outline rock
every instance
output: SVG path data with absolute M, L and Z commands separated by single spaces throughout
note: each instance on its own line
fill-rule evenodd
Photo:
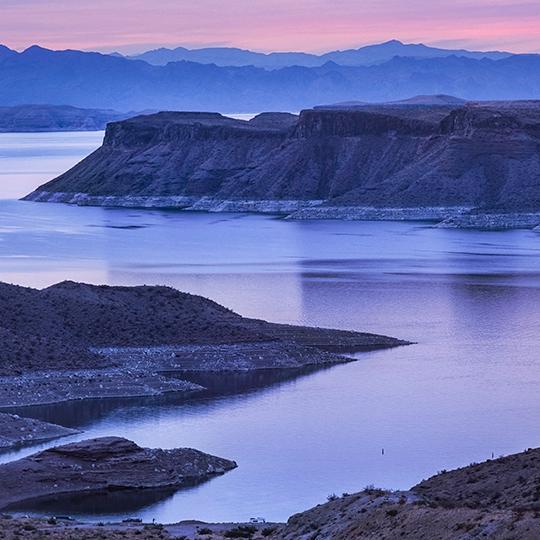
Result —
M 79 431 L 29 418 L 23 418 L 17 415 L 0 413 L 0 449 L 4 449 L 29 444 L 33 444 L 80 433 Z
M 186 448 L 167 450 L 142 448 L 130 441 L 117 437 L 106 437 L 83 441 L 49 449 L 11 463 L 0 465 L 0 508 L 13 507 L 34 499 L 44 500 L 57 495 L 97 494 L 109 491 L 171 490 L 201 482 L 235 468 L 235 462 Z
M 79 399 L 161 395 L 170 392 L 189 394 L 203 390 L 200 386 L 169 376 L 171 371 L 241 371 L 263 369 L 294 369 L 351 361 L 340 354 L 403 345 L 408 342 L 385 336 L 363 333 L 275 324 L 243 317 L 207 299 L 160 286 L 124 287 L 97 286 L 71 282 L 64 282 L 39 290 L 0 283 L 0 343 L 2 350 L 0 361 L 0 407 L 40 404 Z
M 278 530 L 273 538 L 281 540 L 309 540 L 315 530 L 317 537 L 332 540 L 364 540 L 376 538 L 382 540 L 438 538 L 444 540 L 475 538 L 534 540 L 540 536 L 540 521 L 537 514 L 540 509 L 540 448 L 518 454 L 484 462 L 453 471 L 441 473 L 404 492 L 367 488 L 358 494 L 335 497 L 327 503 L 291 517 L 286 525 Z
M 39 290 L 0 283 L 0 311 L 5 315 L 0 322 L 0 343 L 4 352 L 0 361 L 0 375 L 17 375 L 47 370 L 82 370 L 117 367 L 97 352 L 95 348 L 118 347 L 136 347 L 149 348 L 167 345 L 216 345 L 246 343 L 282 342 L 307 345 L 324 349 L 326 345 L 343 350 L 361 350 L 365 348 L 395 346 L 405 343 L 396 339 L 370 334 L 279 325 L 245 318 L 210 300 L 166 287 L 154 286 L 127 287 L 109 286 L 97 286 L 71 282 L 65 282 Z
M 303 111 L 297 120 L 289 115 L 265 114 L 246 122 L 208 113 L 161 113 L 110 124 L 102 147 L 69 171 L 27 196 L 27 200 L 61 202 L 83 205 L 173 207 L 189 210 L 277 212 L 303 219 L 415 219 L 415 215 L 432 216 L 445 222 L 446 226 L 480 226 L 491 219 L 461 218 L 464 212 L 479 215 L 507 215 L 504 227 L 533 227 L 539 223 L 527 216 L 540 213 L 540 101 L 525 102 L 445 103 L 432 105 L 396 104 L 309 110 Z

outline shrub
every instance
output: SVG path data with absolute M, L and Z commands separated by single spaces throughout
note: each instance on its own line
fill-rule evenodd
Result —
M 224 535 L 225 538 L 251 538 L 258 531 L 257 527 L 248 525 L 240 525 L 240 526 L 225 532 Z

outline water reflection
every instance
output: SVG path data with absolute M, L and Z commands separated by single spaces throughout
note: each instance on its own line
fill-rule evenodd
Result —
M 414 223 L 294 222 L 261 216 L 192 214 L 177 212 L 102 209 L 0 201 L 0 280 L 41 287 L 63 279 L 120 284 L 166 284 L 211 298 L 245 315 L 278 321 L 378 332 L 418 342 L 415 346 L 360 354 L 357 362 L 261 387 L 258 380 L 233 383 L 229 394 L 222 388 L 213 388 L 222 394 L 182 403 L 175 401 L 71 404 L 68 409 L 55 406 L 33 413 L 49 420 L 84 427 L 86 436 L 120 435 L 146 446 L 188 446 L 238 461 L 239 468 L 217 479 L 153 503 L 137 512 L 142 518 L 169 522 L 192 518 L 214 521 L 245 520 L 256 514 L 277 521 L 325 500 L 328 493 L 354 492 L 368 484 L 404 489 L 435 472 L 540 445 L 540 355 L 538 347 L 540 292 L 540 236 L 532 231 L 482 232 L 437 229 Z M 29 454 L 37 448 L 1 455 L 3 460 Z
M 163 490 L 146 489 L 144 490 L 124 490 L 80 493 L 76 494 L 62 494 L 31 500 L 6 507 L 7 510 L 17 512 L 26 512 L 35 515 L 49 516 L 62 514 L 70 517 L 88 514 L 92 514 L 101 516 L 136 513 L 142 509 L 168 498 L 177 490 L 171 489 Z M 184 489 L 189 489 L 189 485 Z
M 207 404 L 218 397 L 239 394 L 247 397 L 249 393 L 291 382 L 305 375 L 332 368 L 328 367 L 309 367 L 305 368 L 280 370 L 257 370 L 252 372 L 234 373 L 206 373 L 177 371 L 167 374 L 172 377 L 176 377 L 204 386 L 207 390 L 193 395 L 185 396 L 181 394 L 172 393 L 159 396 L 78 400 L 69 402 L 6 408 L 1 410 L 10 413 L 58 424 L 75 429 L 83 429 L 119 410 L 138 409 L 143 416 L 145 412 L 152 415 L 155 408 L 176 408 L 188 403 L 190 407 L 199 404 Z M 3 460 L 0 452 L 0 462 L 11 460 L 11 455 Z M 52 442 L 42 446 L 53 446 L 57 442 Z

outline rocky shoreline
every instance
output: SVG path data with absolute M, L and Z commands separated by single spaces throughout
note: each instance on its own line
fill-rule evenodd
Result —
M 24 200 L 38 202 L 63 203 L 81 206 L 93 206 L 131 208 L 147 208 L 176 209 L 186 211 L 245 213 L 255 213 L 277 215 L 289 220 L 334 220 L 357 221 L 420 221 L 433 222 L 436 227 L 449 228 L 489 230 L 524 229 L 540 229 L 540 212 L 517 212 L 499 213 L 493 212 L 479 213 L 472 207 L 459 206 L 451 207 L 394 207 L 326 206 L 324 200 L 218 200 L 207 197 L 200 198 L 194 197 L 94 196 L 83 193 L 69 193 L 37 191 L 28 195 Z
M 222 345 L 100 348 L 91 350 L 111 364 L 123 366 L 88 370 L 72 370 L 66 371 L 52 370 L 12 376 L 0 377 L 0 409 L 6 409 L 79 400 L 161 396 L 172 393 L 187 398 L 205 391 L 205 387 L 182 379 L 190 373 L 224 374 L 262 371 L 291 372 L 305 368 L 318 368 L 354 361 L 349 357 L 308 347 L 263 342 L 228 345 Z M 0 414 L 0 436 L 2 433 L 2 418 Z M 366 344 L 366 350 L 372 348 Z
M 324 200 L 255 200 L 241 199 L 235 200 L 215 199 L 211 197 L 179 196 L 145 196 L 113 195 L 103 196 L 84 193 L 54 192 L 43 191 L 39 190 L 31 193 L 25 197 L 25 201 L 73 204 L 79 206 L 92 206 L 134 208 L 168 208 L 188 211 L 246 213 L 278 214 L 287 215 L 298 210 L 322 204 Z
M 188 373 L 211 374 L 270 372 L 296 374 L 302 368 L 318 368 L 353 361 L 345 354 L 409 344 L 399 339 L 366 333 L 292 326 L 245 318 L 207 299 L 187 294 L 165 287 L 113 287 L 64 282 L 42 290 L 37 290 L 0 283 L 0 309 L 5 315 L 0 322 L 0 342 L 4 350 L 0 367 L 0 410 L 80 400 L 162 396 L 172 393 L 185 400 L 206 391 L 206 387 L 188 380 Z M 31 420 L 19 419 L 19 437 L 13 435 L 13 417 L 0 414 L 0 445 L 20 444 L 29 438 L 24 422 L 32 425 L 37 437 L 50 439 L 73 433 L 58 426 L 33 425 Z
M 53 517 L 46 519 L 27 517 L 14 517 L 9 514 L 0 514 L 0 530 L 7 540 L 41 540 L 44 536 L 53 540 L 93 540 L 105 538 L 109 540 L 203 540 L 222 540 L 226 538 L 246 538 L 256 540 L 267 538 L 279 538 L 274 535 L 282 524 L 278 523 L 208 523 L 197 521 L 186 521 L 167 525 L 152 523 L 140 523 L 136 520 L 130 522 L 93 524 L 80 522 L 75 520 Z
M 194 485 L 236 468 L 237 464 L 233 461 L 217 457 L 192 449 L 184 448 L 169 450 L 141 448 L 131 441 L 117 437 L 102 437 L 73 443 L 48 449 L 19 460 L 0 465 L 0 509 L 20 509 L 39 501 L 62 498 L 72 498 L 81 494 L 106 496 L 111 492 L 134 493 L 151 491 L 163 493 L 165 497 L 179 488 Z
M 464 103 L 453 106 L 373 106 L 304 110 L 297 116 L 266 113 L 247 121 L 236 120 L 213 113 L 163 112 L 109 124 L 101 147 L 70 170 L 26 196 L 23 200 L 112 207 L 167 208 L 213 212 L 252 212 L 284 215 L 291 219 L 402 220 L 421 220 L 442 222 L 443 226 L 487 229 L 532 228 L 540 225 L 539 149 L 540 101 Z
M 158 396 L 173 392 L 188 397 L 203 390 L 201 386 L 190 382 L 166 376 L 155 372 L 145 372 L 141 370 L 112 368 L 97 370 L 75 370 L 63 371 L 53 370 L 0 378 L 0 387 L 3 391 L 0 395 L 0 409 L 6 409 L 37 405 L 44 405 L 77 400 L 122 398 Z M 3 433 L 3 422 L 0 416 L 0 434 Z
M 190 521 L 173 524 L 145 524 L 134 519 L 121 523 L 91 524 L 53 518 L 48 519 L 0 517 L 0 526 L 8 538 L 20 538 L 26 540 L 38 540 L 44 534 L 52 540 L 67 540 L 74 537 L 87 540 L 103 537 L 149 540 L 182 538 L 186 540 L 239 538 L 287 540 L 397 540 L 402 538 L 421 540 L 436 538 L 440 540 L 468 540 L 484 538 L 495 540 L 536 540 L 540 534 L 540 449 L 528 450 L 521 453 L 490 460 L 448 472 L 444 471 L 406 491 L 392 491 L 369 486 L 359 493 L 328 496 L 328 502 L 293 516 L 285 523 L 216 523 L 212 524 Z
M 447 228 L 473 229 L 490 230 L 521 229 L 525 229 L 540 230 L 540 212 L 506 213 L 474 213 L 472 212 L 448 217 L 437 226 Z
M 79 431 L 61 426 L 29 418 L 20 417 L 19 415 L 0 413 L 0 451 L 22 446 L 35 444 L 73 435 L 79 434 Z

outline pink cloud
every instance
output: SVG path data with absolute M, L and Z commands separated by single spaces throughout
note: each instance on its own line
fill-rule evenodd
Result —
M 262 0 L 96 0 L 89 2 L 66 0 L 1 0 L 0 37 L 8 45 L 20 49 L 34 43 L 54 48 L 110 49 L 128 47 L 143 48 L 160 44 L 175 45 L 185 43 L 195 46 L 204 46 L 210 43 L 237 46 L 261 50 L 295 50 L 318 51 L 350 47 L 395 38 L 414 42 L 466 44 L 468 48 L 491 49 L 497 48 L 525 52 L 540 49 L 540 9 L 538 1 L 486 0 L 407 0 Z

